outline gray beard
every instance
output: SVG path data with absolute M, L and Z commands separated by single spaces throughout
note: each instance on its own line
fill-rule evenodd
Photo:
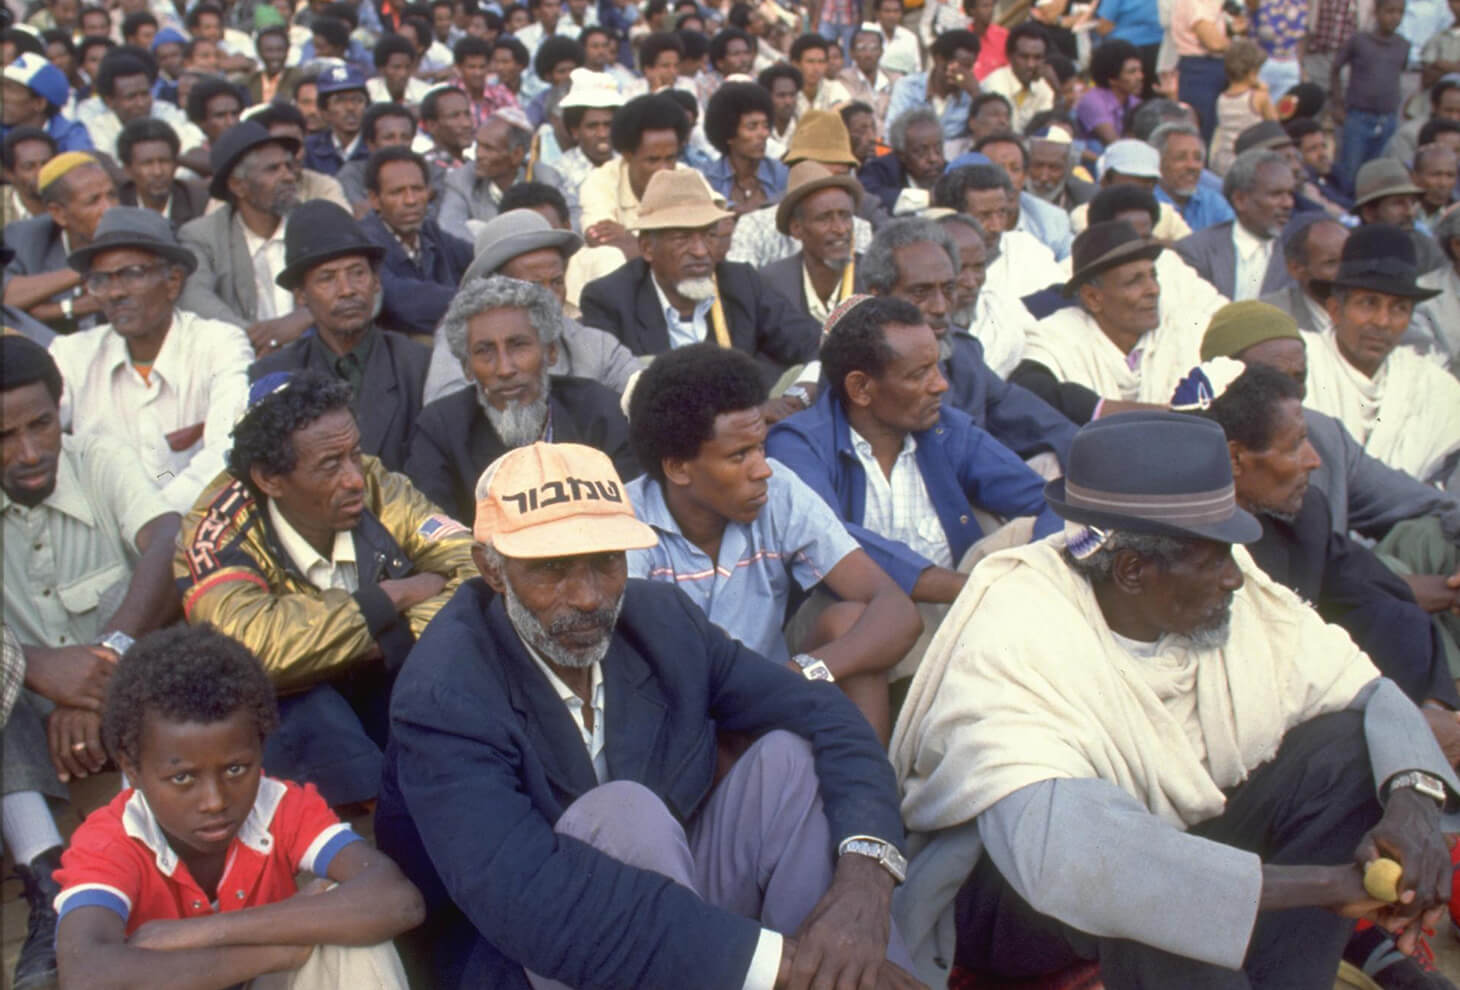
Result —
M 1231 610 L 1230 604 L 1219 618 L 1206 626 L 1195 629 L 1181 637 L 1191 644 L 1194 649 L 1204 651 L 1221 649 L 1227 643 L 1230 634 Z
M 511 402 L 503 409 L 499 410 L 490 403 L 481 387 L 477 386 L 479 403 L 492 427 L 507 448 L 511 449 L 530 445 L 541 438 L 548 414 L 550 387 L 548 368 L 543 368 L 538 398 L 529 404 Z
M 942 362 L 949 360 L 953 354 L 953 347 L 952 334 L 956 332 L 953 325 L 950 326 L 941 337 L 937 338 L 939 355 L 939 361 Z
M 510 621 L 517 632 L 530 646 L 555 665 L 571 669 L 585 669 L 602 660 L 611 644 L 612 636 L 623 602 L 622 593 L 611 608 L 600 609 L 590 614 L 555 620 L 550 628 L 543 625 L 533 613 L 524 606 L 513 590 L 511 583 L 506 581 L 504 593 L 504 604 Z M 554 631 L 559 634 L 583 627 L 602 627 L 605 631 L 600 642 L 581 650 L 572 650 L 561 645 L 553 637 Z
M 1029 187 L 1033 192 L 1036 197 L 1047 202 L 1055 203 L 1059 198 L 1063 191 L 1066 183 L 1062 180 L 1061 182 L 1047 189 L 1042 189 L 1036 184 L 1030 183 Z
M 715 283 L 712 278 L 706 277 L 704 278 L 681 279 L 675 286 L 675 291 L 685 298 L 697 303 L 715 297 Z
M 977 296 L 974 302 L 966 307 L 961 307 L 952 311 L 949 316 L 951 326 L 970 331 L 975 321 L 977 306 Z

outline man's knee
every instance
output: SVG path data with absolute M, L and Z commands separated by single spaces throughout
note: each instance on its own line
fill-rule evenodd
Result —
M 634 781 L 618 780 L 602 784 L 586 792 L 569 806 L 554 825 L 555 832 L 579 840 L 629 865 L 655 871 L 681 881 L 681 851 L 687 848 L 683 829 L 663 801 L 648 788 Z
M 1301 778 L 1295 782 L 1295 790 L 1308 798 L 1326 795 L 1335 800 L 1347 794 L 1357 800 L 1373 799 L 1373 778 L 1362 712 L 1345 710 L 1318 716 L 1290 730 L 1284 739 L 1276 759 L 1301 768 Z
M 784 779 L 788 784 L 809 777 L 813 780 L 815 775 L 813 750 L 809 741 L 794 733 L 784 730 L 773 730 L 760 737 L 741 758 L 759 764 L 761 771 L 772 779 Z

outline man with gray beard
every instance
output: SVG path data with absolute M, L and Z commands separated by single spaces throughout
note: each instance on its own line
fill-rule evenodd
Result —
M 760 278 L 819 324 L 845 299 L 864 290 L 853 249 L 853 221 L 864 195 L 860 183 L 850 174 L 835 174 L 822 163 L 808 159 L 797 163 L 789 174 L 787 190 L 777 208 L 777 229 L 800 244 L 801 250 L 762 269 Z
M 871 728 L 838 687 L 768 661 L 719 629 L 674 583 L 628 579 L 626 552 L 656 545 L 655 530 L 638 520 L 608 456 L 582 445 L 538 443 L 503 454 L 477 481 L 473 556 L 482 578 L 468 581 L 439 614 L 401 670 L 392 699 L 392 739 L 376 820 L 376 839 L 426 893 L 428 920 L 403 946 L 420 986 L 522 989 L 569 986 L 704 987 L 847 985 L 913 990 L 909 959 L 889 921 L 892 889 L 902 876 L 901 829 L 893 776 Z M 716 731 L 741 733 L 753 742 L 736 759 L 717 759 Z
M 426 405 L 419 417 L 404 470 L 419 490 L 462 522 L 470 522 L 475 512 L 475 483 L 483 470 L 507 451 L 541 441 L 585 444 L 608 453 L 622 477 L 631 478 L 640 473 L 629 445 L 628 428 L 616 391 L 586 378 L 549 374 L 560 346 L 563 318 L 556 297 L 545 288 L 498 274 L 485 279 L 468 279 L 443 318 L 441 332 L 446 345 L 471 384 Z
M 227 205 L 181 226 L 178 239 L 198 259 L 198 267 L 187 279 L 178 308 L 244 327 L 258 355 L 266 355 L 302 335 L 312 322 L 308 311 L 296 306 L 293 296 L 274 281 L 285 265 L 284 223 L 299 200 L 298 140 L 272 134 L 257 122 L 247 120 L 226 131 L 212 147 L 210 155 L 214 171 L 208 191 Z

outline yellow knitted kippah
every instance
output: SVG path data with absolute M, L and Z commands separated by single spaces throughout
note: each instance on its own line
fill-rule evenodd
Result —
M 54 182 L 78 167 L 89 164 L 97 164 L 97 160 L 90 154 L 82 151 L 68 151 L 60 154 L 45 163 L 39 171 L 37 186 L 37 191 L 42 193 Z
M 1201 361 L 1207 361 L 1214 357 L 1232 357 L 1249 347 L 1267 340 L 1284 338 L 1301 339 L 1296 322 L 1291 316 L 1273 306 L 1254 300 L 1247 300 L 1227 304 L 1214 313 L 1200 346 Z

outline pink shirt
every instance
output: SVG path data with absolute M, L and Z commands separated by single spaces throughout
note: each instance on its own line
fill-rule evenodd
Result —
M 1170 31 L 1173 45 L 1180 56 L 1209 56 L 1215 54 L 1207 51 L 1196 36 L 1193 27 L 1199 21 L 1209 21 L 1221 32 L 1222 36 L 1226 37 L 1226 23 L 1222 13 L 1222 0 L 1177 0 L 1172 13 Z

